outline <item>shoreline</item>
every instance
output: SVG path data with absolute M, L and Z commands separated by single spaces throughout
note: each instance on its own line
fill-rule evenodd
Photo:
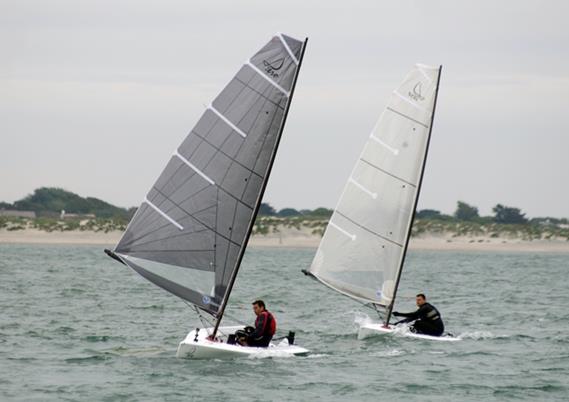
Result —
M 569 241 L 556 239 L 550 240 L 525 240 L 514 238 L 492 238 L 487 236 L 461 237 L 454 236 L 450 233 L 444 234 L 424 234 L 418 237 L 414 237 L 410 240 L 409 249 L 414 250 L 449 251 L 486 251 L 558 253 L 569 253 Z M 122 231 L 101 232 L 81 231 L 48 232 L 32 229 L 14 231 L 0 230 L 0 244 L 85 245 L 104 245 L 113 246 L 119 241 L 122 235 Z M 301 231 L 291 230 L 283 230 L 280 234 L 254 235 L 250 238 L 249 246 L 256 248 L 309 248 L 316 249 L 322 237 Z

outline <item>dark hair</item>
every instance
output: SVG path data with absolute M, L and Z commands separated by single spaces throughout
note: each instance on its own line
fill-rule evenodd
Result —
M 422 293 L 420 293 L 416 295 L 416 297 L 420 297 L 424 299 L 425 300 L 426 300 L 426 296 Z
M 253 302 L 252 305 L 259 305 L 257 306 L 264 308 L 262 309 L 266 309 L 266 307 L 264 301 L 260 300 L 257 300 Z

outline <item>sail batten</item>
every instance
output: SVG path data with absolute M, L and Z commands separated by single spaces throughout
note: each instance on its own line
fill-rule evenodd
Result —
M 440 70 L 417 65 L 407 76 L 401 85 L 393 91 L 390 100 L 365 145 L 346 184 L 309 270 L 310 274 L 330 288 L 360 301 L 387 309 L 387 317 L 391 310 L 410 234 L 410 229 L 422 178 L 439 79 Z
M 196 167 L 191 163 L 176 150 L 173 154 L 193 170 L 197 173 L 205 180 L 212 185 L 215 185 L 215 182 Z
M 351 223 L 356 226 L 377 237 L 394 244 L 398 246 L 403 247 L 403 245 L 378 233 L 362 224 L 357 222 L 353 219 L 348 216 L 344 213 L 338 210 L 334 211 L 340 216 L 344 218 Z
M 196 125 L 173 153 L 161 174 L 146 196 L 115 249 L 123 261 L 148 280 L 219 318 L 245 247 L 251 225 L 257 211 L 284 124 L 299 65 L 295 52 L 302 48 L 303 42 L 284 35 L 276 35 L 250 58 L 206 109 Z
M 243 131 L 236 126 L 228 119 L 216 109 L 211 104 L 208 108 L 214 112 L 220 119 L 226 123 L 236 132 L 244 138 L 248 137 L 247 136 Z
M 181 230 L 185 229 L 183 227 L 159 208 L 151 202 L 146 198 L 145 198 L 144 202 L 146 203 L 163 217 L 179 229 Z

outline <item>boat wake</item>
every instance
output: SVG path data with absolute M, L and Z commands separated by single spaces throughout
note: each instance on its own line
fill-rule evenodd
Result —
M 264 351 L 258 352 L 257 353 L 249 355 L 248 358 L 251 359 L 256 359 L 277 358 L 289 358 L 294 357 L 294 354 L 288 353 L 284 351 L 274 350 L 268 350 Z
M 473 331 L 471 332 L 465 332 L 457 335 L 457 338 L 462 339 L 478 340 L 491 339 L 503 338 L 505 336 L 496 335 L 488 331 Z
M 364 325 L 370 324 L 374 322 L 373 321 L 367 314 L 357 311 L 354 314 L 354 323 L 358 328 Z

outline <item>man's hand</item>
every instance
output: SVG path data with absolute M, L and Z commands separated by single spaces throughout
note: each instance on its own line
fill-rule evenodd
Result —
M 399 317 L 403 316 L 401 313 L 397 312 L 393 312 L 392 314 L 397 317 Z

